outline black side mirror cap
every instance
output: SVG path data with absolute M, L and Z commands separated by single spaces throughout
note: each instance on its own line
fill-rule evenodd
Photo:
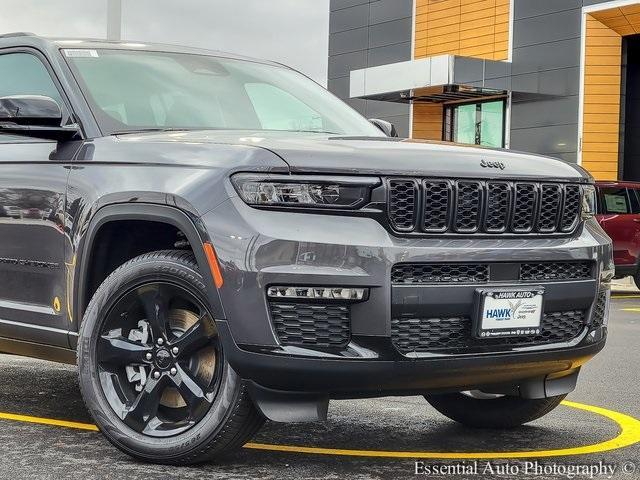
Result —
M 61 125 L 63 116 L 60 105 L 51 97 L 36 95 L 17 95 L 0 97 L 0 132 L 61 141 L 73 138 L 80 132 L 78 125 Z
M 373 118 L 368 121 L 381 130 L 386 136 L 391 137 L 398 137 L 398 135 L 395 126 L 390 122 L 380 119 Z
M 56 101 L 50 97 L 38 95 L 17 95 L 0 97 L 0 122 L 9 122 L 24 125 L 39 125 L 60 126 L 62 121 L 62 112 L 60 107 Z

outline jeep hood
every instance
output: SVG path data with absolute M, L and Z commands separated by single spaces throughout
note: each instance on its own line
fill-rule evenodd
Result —
M 380 137 L 342 137 L 328 134 L 252 131 L 229 131 L 203 130 L 197 131 L 148 133 L 132 135 L 121 135 L 117 139 L 124 143 L 134 142 L 153 143 L 224 144 L 265 149 L 280 157 L 289 167 L 290 173 L 326 173 L 384 175 L 501 178 L 536 178 L 545 177 L 556 180 L 586 181 L 589 175 L 578 166 L 548 157 L 504 150 L 465 146 L 451 143 Z

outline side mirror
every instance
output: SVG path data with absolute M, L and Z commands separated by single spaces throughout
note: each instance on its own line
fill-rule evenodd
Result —
M 18 95 L 12 96 L 0 97 L 0 133 L 7 133 L 54 140 L 69 140 L 79 133 L 79 127 L 75 124 L 62 127 L 62 110 L 55 100 L 47 96 L 31 95 Z
M 368 121 L 381 130 L 386 136 L 391 137 L 398 137 L 398 135 L 394 125 L 386 120 L 372 118 Z

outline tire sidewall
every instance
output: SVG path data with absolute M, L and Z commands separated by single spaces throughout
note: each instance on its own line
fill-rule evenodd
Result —
M 567 395 L 535 399 L 529 399 L 507 395 L 492 399 L 478 399 L 461 393 L 455 393 L 429 395 L 425 396 L 426 400 L 438 411 L 447 417 L 464 425 L 477 428 L 514 428 L 542 417 L 555 408 Z
M 207 444 L 223 429 L 227 418 L 230 414 L 240 389 L 240 380 L 225 360 L 221 345 L 218 345 L 218 361 L 222 361 L 222 367 L 219 371 L 222 376 L 214 403 L 204 417 L 187 431 L 171 437 L 150 437 L 135 431 L 125 424 L 114 412 L 106 398 L 99 380 L 96 352 L 97 340 L 101 332 L 106 315 L 121 297 L 132 289 L 153 281 L 166 281 L 184 288 L 191 293 L 210 310 L 203 278 L 196 269 L 174 260 L 154 258 L 147 260 L 129 262 L 118 269 L 99 288 L 87 309 L 80 333 L 78 348 L 78 360 L 80 388 L 87 407 L 102 433 L 115 445 L 131 455 L 151 460 L 166 460 L 175 457 L 183 457 Z

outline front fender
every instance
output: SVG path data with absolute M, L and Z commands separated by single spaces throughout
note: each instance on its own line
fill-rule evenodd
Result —
M 101 227 L 111 222 L 130 220 L 142 220 L 169 224 L 181 230 L 191 245 L 201 273 L 205 279 L 207 286 L 207 291 L 214 318 L 219 319 L 225 318 L 224 312 L 218 291 L 215 285 L 203 247 L 203 243 L 209 241 L 209 236 L 199 218 L 175 207 L 164 205 L 140 203 L 122 203 L 108 205 L 97 210 L 87 223 L 86 228 L 81 229 L 84 233 L 74 242 L 77 246 L 69 267 L 71 277 L 70 282 L 73 287 L 69 289 L 71 312 L 72 319 L 79 319 L 73 323 L 77 332 L 87 304 L 88 274 L 92 260 L 94 241 Z

